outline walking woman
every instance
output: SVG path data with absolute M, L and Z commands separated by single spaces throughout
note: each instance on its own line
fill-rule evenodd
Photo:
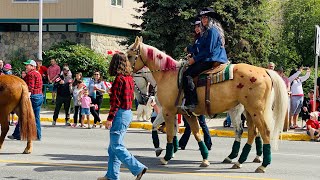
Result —
M 147 167 L 138 161 L 126 148 L 123 141 L 124 137 L 129 126 L 132 120 L 132 114 L 131 110 L 132 106 L 132 102 L 134 99 L 134 84 L 132 75 L 132 69 L 130 63 L 124 53 L 118 53 L 113 56 L 109 68 L 109 72 L 110 76 L 116 76 L 111 89 L 110 100 L 110 111 L 107 120 L 106 124 L 106 128 L 110 129 L 110 143 L 108 148 L 108 152 L 109 156 L 107 174 L 103 177 L 97 179 L 100 180 L 119 180 L 120 167 L 122 163 L 129 169 L 134 176 L 136 176 L 136 180 L 140 180 L 147 170 Z

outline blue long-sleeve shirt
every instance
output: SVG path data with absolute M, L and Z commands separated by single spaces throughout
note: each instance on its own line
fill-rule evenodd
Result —
M 214 27 L 207 30 L 203 34 L 199 39 L 198 42 L 197 47 L 199 51 L 199 53 L 195 55 L 194 55 L 193 59 L 194 57 L 195 62 L 212 62 L 214 61 L 223 63 L 227 63 L 227 57 L 225 49 L 222 45 L 222 41 L 218 30 Z

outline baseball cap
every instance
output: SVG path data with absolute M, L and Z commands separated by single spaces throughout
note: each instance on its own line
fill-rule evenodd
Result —
M 37 66 L 36 62 L 33 60 L 30 59 L 25 62 L 23 63 L 26 65 L 28 65 Z

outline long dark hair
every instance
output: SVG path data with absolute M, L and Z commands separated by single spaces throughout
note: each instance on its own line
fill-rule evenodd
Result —
M 116 76 L 118 74 L 126 75 L 130 75 L 132 74 L 132 70 L 131 65 L 127 57 L 124 53 L 121 52 L 119 53 L 114 54 L 111 60 L 108 72 L 109 72 L 110 76 Z

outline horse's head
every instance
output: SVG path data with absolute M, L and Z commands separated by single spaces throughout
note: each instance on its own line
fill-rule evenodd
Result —
M 142 58 L 141 53 L 141 49 L 142 41 L 143 41 L 142 37 L 136 37 L 135 42 L 135 43 L 130 46 L 129 47 L 127 53 L 128 59 L 130 62 L 133 68 L 133 71 L 136 72 L 143 68 L 145 65 L 145 63 Z

